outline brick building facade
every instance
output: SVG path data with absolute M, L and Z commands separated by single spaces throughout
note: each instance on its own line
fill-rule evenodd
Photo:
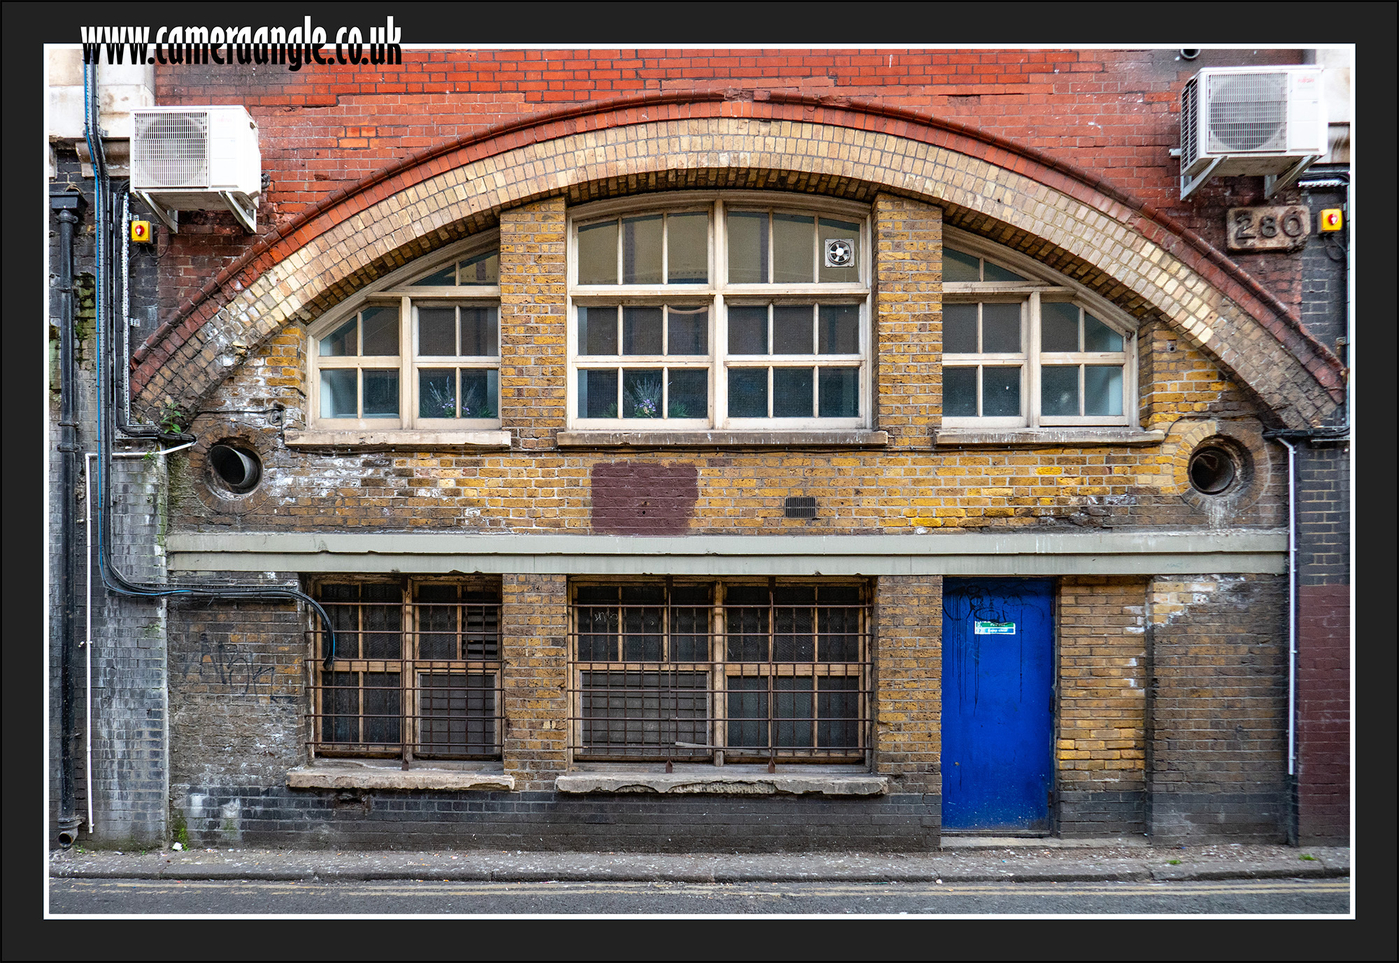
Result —
M 257 125 L 264 183 L 253 234 L 228 214 L 183 212 L 173 233 L 126 190 L 120 155 L 95 179 L 85 140 L 54 138 L 53 192 L 87 197 L 72 258 L 106 293 L 77 305 L 76 449 L 97 452 L 74 511 L 93 493 L 103 579 L 73 619 L 92 618 L 91 674 L 92 714 L 55 729 L 56 830 L 95 845 L 147 843 L 662 849 L 934 848 L 951 832 L 1344 841 L 1349 836 L 1349 528 L 1344 245 L 1314 231 L 1294 251 L 1227 252 L 1226 210 L 1266 203 L 1345 207 L 1345 154 L 1265 202 L 1261 177 L 1224 177 L 1179 198 L 1180 86 L 1202 66 L 1312 64 L 1314 51 L 1039 50 L 681 51 L 401 50 L 401 65 L 157 65 L 135 82 L 159 106 L 243 104 Z M 54 718 L 86 696 L 58 625 L 51 657 Z M 154 245 L 122 244 L 127 212 L 156 226 Z M 112 383 L 95 384 L 95 357 L 119 357 Z M 87 545 L 51 537 L 55 565 Z

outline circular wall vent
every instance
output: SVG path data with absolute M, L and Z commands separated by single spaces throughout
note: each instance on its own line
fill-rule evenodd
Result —
M 1192 454 L 1188 468 L 1188 475 L 1191 486 L 1196 490 L 1204 494 L 1214 495 L 1223 494 L 1231 489 L 1239 475 L 1239 467 L 1233 454 L 1222 446 L 1214 445 L 1205 445 Z
M 229 493 L 236 495 L 242 495 L 252 492 L 260 483 L 262 475 L 261 460 L 255 451 L 243 445 L 229 442 L 220 442 L 210 447 L 208 457 L 209 468 L 215 482 Z

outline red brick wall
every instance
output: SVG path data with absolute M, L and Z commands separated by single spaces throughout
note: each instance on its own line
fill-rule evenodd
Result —
M 1348 839 L 1350 818 L 1350 585 L 1344 584 L 1298 586 L 1297 736 L 1297 834 L 1299 843 Z

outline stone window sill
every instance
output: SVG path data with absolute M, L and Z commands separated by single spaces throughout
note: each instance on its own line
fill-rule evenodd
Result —
M 476 430 L 454 431 L 402 430 L 369 431 L 352 430 L 286 430 L 285 443 L 292 448 L 361 448 L 368 447 L 418 450 L 440 448 L 508 448 L 512 445 L 510 432 L 506 430 Z
M 668 794 L 872 796 L 888 794 L 888 778 L 863 772 L 850 773 L 785 771 L 769 774 L 764 767 L 698 767 L 671 773 L 631 770 L 572 772 L 555 778 L 556 792 L 569 794 L 620 793 Z
M 556 439 L 559 447 L 778 447 L 883 447 L 889 444 L 888 432 L 857 429 L 742 431 L 717 430 L 713 431 L 611 430 L 560 431 Z
M 1140 446 L 1158 444 L 1165 440 L 1165 432 L 1123 427 L 1055 427 L 1051 428 L 985 428 L 946 428 L 935 430 L 933 444 L 937 447 L 1044 447 L 1068 445 L 1077 446 Z
M 346 763 L 306 766 L 287 771 L 287 787 L 293 789 L 393 790 L 448 790 L 515 791 L 515 781 L 513 776 L 497 771 L 432 768 L 415 768 L 404 771 L 396 766 Z

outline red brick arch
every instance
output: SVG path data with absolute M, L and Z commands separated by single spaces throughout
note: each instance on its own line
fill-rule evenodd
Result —
M 1281 303 L 1219 252 L 1163 215 L 1083 171 L 975 130 L 884 107 L 783 95 L 736 100 L 719 93 L 646 96 L 574 108 L 424 151 L 333 195 L 257 240 L 244 255 L 204 286 L 178 315 L 167 320 L 133 358 L 137 403 L 151 411 L 167 398 L 193 408 L 230 374 L 229 345 L 247 353 L 293 321 L 305 323 L 370 281 L 423 254 L 494 225 L 503 210 L 553 195 L 575 202 L 645 191 L 688 188 L 764 188 L 868 199 L 881 191 L 916 198 L 943 208 L 946 221 L 1022 249 L 1080 279 L 1139 316 L 1159 316 L 1205 350 L 1226 372 L 1250 388 L 1292 428 L 1319 424 L 1344 397 L 1343 371 L 1337 359 L 1305 332 Z

